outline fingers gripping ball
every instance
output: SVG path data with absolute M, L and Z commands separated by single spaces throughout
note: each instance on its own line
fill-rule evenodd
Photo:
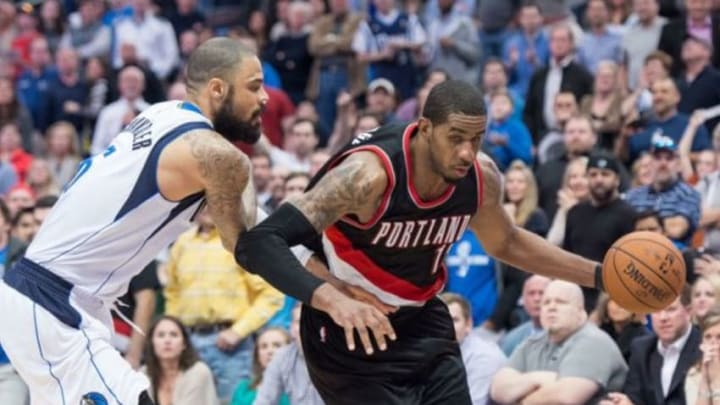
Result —
M 621 238 L 614 243 L 605 256 L 602 267 L 602 276 L 605 289 L 612 299 L 621 306 L 630 311 L 641 313 L 648 313 L 660 310 L 672 303 L 681 292 L 686 278 L 686 270 L 684 261 L 680 252 L 669 239 L 658 233 L 650 232 L 634 232 Z

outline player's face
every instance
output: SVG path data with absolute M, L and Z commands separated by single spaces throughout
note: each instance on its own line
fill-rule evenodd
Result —
M 186 346 L 181 330 L 175 322 L 165 319 L 158 323 L 152 335 L 152 344 L 155 355 L 161 360 L 178 360 Z
M 213 123 L 216 131 L 231 141 L 237 141 L 252 144 L 258 140 L 261 130 L 261 115 L 268 101 L 268 95 L 263 87 L 263 77 L 261 65 L 259 59 L 255 57 L 245 57 L 235 73 L 235 81 L 228 85 L 225 96 L 215 112 Z
M 463 341 L 472 330 L 472 325 L 471 320 L 467 319 L 464 315 L 462 309 L 460 305 L 456 303 L 452 303 L 448 305 L 448 309 L 452 318 L 455 330 L 456 338 L 459 343 Z
M 683 306 L 678 298 L 669 306 L 663 310 L 651 314 L 653 328 L 660 341 L 666 345 L 670 344 L 682 336 L 690 325 L 690 315 L 687 309 Z
M 258 348 L 258 360 L 261 367 L 265 369 L 271 360 L 275 352 L 280 348 L 288 344 L 287 335 L 278 330 L 270 329 L 260 335 L 257 342 Z
M 442 177 L 445 182 L 453 184 L 458 182 L 467 176 L 473 165 L 486 127 L 486 116 L 471 116 L 452 113 L 448 117 L 447 122 L 433 127 L 429 120 L 423 120 L 427 125 L 426 130 L 430 131 L 430 149 L 431 165 L 434 172 Z
M 716 301 L 715 290 L 711 284 L 704 278 L 699 278 L 692 287 L 691 309 L 692 315 L 697 319 L 703 318 Z

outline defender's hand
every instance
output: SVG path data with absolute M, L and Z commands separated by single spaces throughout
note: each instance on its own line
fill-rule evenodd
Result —
M 351 351 L 355 350 L 355 344 L 354 331 L 357 331 L 365 351 L 369 356 L 375 352 L 370 338 L 369 330 L 371 332 L 377 344 L 379 350 L 387 350 L 387 337 L 395 341 L 396 335 L 387 317 L 372 305 L 352 299 L 339 291 L 329 283 L 324 283 L 313 292 L 311 306 L 328 313 L 333 320 L 344 329 L 348 348 Z

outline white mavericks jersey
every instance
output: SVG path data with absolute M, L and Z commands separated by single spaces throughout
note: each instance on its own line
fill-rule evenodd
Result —
M 132 277 L 138 273 L 181 233 L 189 227 L 204 198 L 203 192 L 190 196 L 178 202 L 165 199 L 159 192 L 157 180 L 157 167 L 160 154 L 164 147 L 189 131 L 200 129 L 212 129 L 212 124 L 195 105 L 186 102 L 170 101 L 153 105 L 133 120 L 113 141 L 105 151 L 84 161 L 80 166 L 76 175 L 68 185 L 27 250 L 26 257 L 73 284 L 75 290 L 85 295 L 90 294 L 108 303 L 124 293 Z

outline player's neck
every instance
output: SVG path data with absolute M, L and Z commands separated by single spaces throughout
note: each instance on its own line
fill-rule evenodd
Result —
M 214 118 L 211 112 L 212 110 L 209 103 L 205 97 L 201 97 L 197 95 L 189 93 L 186 98 L 185 102 L 191 103 L 198 107 L 204 116 L 208 118 L 212 122 Z
M 415 135 L 410 142 L 410 155 L 412 170 L 412 175 L 408 172 L 409 180 L 414 188 L 422 199 L 426 201 L 430 201 L 437 198 L 447 191 L 447 188 L 451 186 L 442 176 L 437 174 L 433 169 L 431 155 L 429 149 L 429 145 L 421 140 L 419 136 Z

